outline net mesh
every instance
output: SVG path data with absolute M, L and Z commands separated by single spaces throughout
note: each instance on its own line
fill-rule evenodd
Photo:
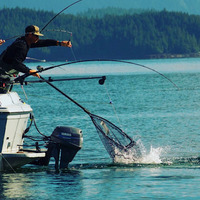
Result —
M 95 126 L 99 136 L 102 142 L 110 156 L 113 159 L 113 161 L 116 155 L 116 150 L 119 151 L 127 151 L 135 145 L 135 142 L 125 133 L 118 127 L 112 123 L 105 119 L 99 116 L 92 114 L 90 114 L 90 116 Z

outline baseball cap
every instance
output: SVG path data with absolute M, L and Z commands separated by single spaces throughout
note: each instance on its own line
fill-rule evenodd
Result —
M 44 35 L 39 32 L 39 27 L 34 25 L 29 25 L 31 26 L 27 26 L 25 30 L 25 32 L 26 34 L 31 33 L 38 36 L 42 36 Z

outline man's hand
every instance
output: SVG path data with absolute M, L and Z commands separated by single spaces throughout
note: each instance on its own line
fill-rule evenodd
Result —
M 40 75 L 37 73 L 34 72 L 37 72 L 37 70 L 34 70 L 30 69 L 29 71 L 29 75 L 30 74 L 36 77 L 40 78 Z M 35 73 L 35 74 L 31 74 L 33 73 Z
M 71 48 L 72 46 L 71 41 L 62 41 L 61 44 L 61 46 L 67 47 Z
M 4 42 L 5 44 L 5 40 L 0 39 L 0 44 L 1 46 Z

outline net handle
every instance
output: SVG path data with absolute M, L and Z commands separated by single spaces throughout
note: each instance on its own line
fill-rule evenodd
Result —
M 63 92 L 58 88 L 51 83 L 47 80 L 41 76 L 40 77 L 41 79 L 52 87 L 60 93 L 71 101 L 79 107 L 86 113 L 89 115 L 93 123 L 98 130 L 102 132 L 102 130 L 100 130 L 98 126 L 94 123 L 94 118 L 98 118 L 114 127 L 121 133 L 124 135 L 122 136 L 124 136 L 130 140 L 130 143 L 125 147 L 130 146 L 131 146 L 131 143 L 135 143 L 129 136 L 118 127 L 111 122 L 110 122 L 107 120 L 97 115 L 93 114 L 90 112 L 85 108 L 73 99 Z M 117 143 L 113 140 L 111 141 L 115 143 L 116 145 Z M 121 146 L 124 148 L 124 147 L 122 144 Z M 104 131 L 103 133 L 105 134 Z

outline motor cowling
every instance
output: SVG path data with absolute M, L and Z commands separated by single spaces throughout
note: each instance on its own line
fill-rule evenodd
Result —
M 51 141 L 55 143 L 59 144 L 63 146 L 75 149 L 81 149 L 83 141 L 82 132 L 82 130 L 77 128 L 71 127 L 59 126 L 55 128 L 51 136 Z
M 51 136 L 51 139 L 50 148 L 54 148 L 52 150 L 51 156 L 54 157 L 55 161 L 55 168 L 58 169 L 58 168 L 62 169 L 67 168 L 69 163 L 73 160 L 78 151 L 82 148 L 83 139 L 82 134 L 82 130 L 78 129 L 79 128 L 69 127 L 59 126 L 55 128 Z M 60 167 L 59 164 L 59 160 L 60 162 Z
M 50 137 L 50 140 L 47 146 L 46 157 L 41 160 L 40 160 L 38 164 L 41 165 L 48 165 L 51 157 L 54 157 L 55 161 L 55 168 L 57 169 L 61 169 L 68 168 L 68 164 L 72 161 L 77 153 L 82 147 L 83 141 L 82 130 L 77 128 L 71 127 L 59 126 L 54 129 L 54 130 Z

